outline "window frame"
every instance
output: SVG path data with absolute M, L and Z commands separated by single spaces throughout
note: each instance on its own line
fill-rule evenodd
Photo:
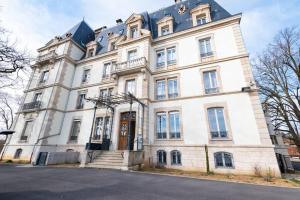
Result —
M 198 84 L 202 85 L 201 90 L 202 88 L 201 94 L 206 95 L 215 95 L 219 94 L 223 92 L 223 85 L 222 83 L 220 66 L 212 66 L 214 67 L 210 67 L 202 68 L 200 70 L 201 82 Z M 206 93 L 205 83 L 204 74 L 205 72 L 216 71 L 216 76 L 217 88 L 217 92 L 211 93 Z
M 41 84 L 45 84 L 49 78 L 49 76 L 50 70 L 44 70 L 41 74 L 39 82 Z M 45 74 L 47 74 L 47 78 L 45 80 Z
M 130 38 L 133 39 L 137 39 L 139 37 L 138 30 L 139 32 L 138 27 L 138 25 L 133 25 L 135 26 L 130 26 Z M 133 30 L 136 30 L 134 33 Z
M 177 108 L 173 107 L 175 108 L 163 109 L 157 109 L 154 111 L 155 121 L 155 125 L 154 129 L 155 135 L 155 140 L 160 141 L 166 141 L 164 140 L 173 141 L 183 141 L 184 139 L 183 129 L 182 116 L 182 112 L 181 108 Z M 179 119 L 179 130 L 178 135 L 181 137 L 171 137 L 171 133 L 170 118 L 170 113 L 175 113 L 173 112 L 178 113 Z M 165 121 L 166 137 L 164 138 L 159 138 L 158 135 L 158 122 L 157 118 L 159 114 L 164 114 L 166 118 Z
M 169 46 L 161 48 L 156 49 L 155 52 L 156 52 L 155 56 L 156 62 L 156 67 L 155 65 L 156 70 L 164 69 L 172 66 L 176 66 L 178 62 L 178 45 L 169 45 Z M 169 61 L 169 50 L 173 50 L 172 49 L 175 51 L 174 54 L 175 59 Z M 164 57 L 164 61 L 162 62 L 158 62 L 159 57 L 158 54 L 162 52 L 165 52 L 163 53 Z
M 164 150 L 157 150 L 157 165 L 162 166 L 168 165 L 167 164 L 167 152 Z M 159 155 L 162 155 L 162 158 L 160 159 L 161 156 Z
M 226 102 L 218 102 L 214 103 L 204 104 L 204 109 L 206 117 L 206 123 L 207 133 L 209 137 L 209 142 L 210 144 L 221 143 L 228 144 L 232 144 L 234 143 L 232 135 L 230 119 L 228 112 L 228 107 Z M 208 114 L 208 109 L 211 108 L 216 108 L 218 107 L 222 107 L 224 110 L 224 117 L 227 134 L 227 138 L 213 138 L 211 134 L 209 119 Z
M 86 91 L 80 91 L 82 92 L 78 92 L 76 104 L 76 108 L 77 110 L 84 109 L 85 103 L 86 103 L 85 100 L 87 93 Z M 81 104 L 79 104 L 80 102 L 80 97 L 83 96 L 84 96 Z
M 133 89 L 134 87 L 134 92 L 131 94 L 136 95 L 137 91 L 137 82 L 136 78 L 128 78 L 130 79 L 126 79 L 125 82 L 125 94 L 128 94 L 128 83 L 129 81 L 133 81 L 134 82 L 134 86 Z
M 78 141 L 79 135 L 81 131 L 82 120 L 81 119 L 77 119 L 75 118 L 72 120 L 70 132 L 69 136 L 68 143 L 77 143 Z M 75 127 L 75 123 L 78 123 L 79 121 L 79 130 L 77 130 L 78 132 L 76 136 L 73 135 Z M 76 140 L 72 138 L 72 137 L 76 137 Z
M 20 138 L 20 141 L 25 142 L 27 142 L 31 134 L 29 133 L 26 135 L 25 135 L 27 127 L 28 127 L 28 123 L 32 123 L 31 130 L 28 132 L 32 132 L 33 130 L 34 124 L 34 120 L 32 119 L 28 120 L 26 120 L 24 124 Z M 26 139 L 23 138 L 27 137 L 26 138 Z
M 214 52 L 212 44 L 212 39 L 211 37 L 207 37 L 205 38 L 199 39 L 199 43 L 200 55 L 201 58 L 213 57 L 214 56 Z M 205 42 L 204 48 L 205 46 L 205 52 L 202 52 L 201 42 Z M 210 51 L 208 51 L 208 42 L 206 41 L 209 41 Z
M 229 152 L 221 151 L 217 152 L 216 152 L 212 155 L 214 155 L 215 168 L 226 169 L 235 169 L 233 154 Z M 226 164 L 225 155 L 229 155 L 230 157 L 231 166 L 226 166 Z M 219 166 L 217 162 L 217 155 L 220 154 L 222 158 L 222 166 Z
M 82 77 L 81 82 L 83 84 L 87 84 L 89 82 L 91 74 L 91 69 L 87 68 L 85 69 L 83 69 Z
M 168 24 L 164 26 L 163 26 L 159 29 L 161 29 L 161 36 L 165 36 L 171 34 L 170 27 L 170 25 Z M 163 31 L 167 29 L 167 32 Z
M 127 51 L 127 61 L 132 61 L 137 59 L 138 57 L 138 51 L 135 47 L 135 49 L 131 49 Z M 130 53 L 132 53 L 135 52 L 135 54 L 133 58 L 131 58 Z
M 203 25 L 208 23 L 206 14 L 200 14 L 196 16 L 196 22 L 197 26 Z M 205 21 L 203 24 L 203 19 L 205 19 Z M 200 21 L 201 21 L 201 23 L 197 23 Z
M 223 107 L 212 107 L 207 109 L 210 133 L 211 133 L 211 138 L 214 139 L 221 139 L 225 138 L 226 140 L 228 138 L 228 134 L 226 122 L 225 115 L 225 111 Z M 210 123 L 211 119 L 210 121 L 209 111 L 212 110 L 213 112 L 213 117 L 215 121 L 214 122 L 217 129 L 217 136 L 213 136 L 215 135 L 215 131 L 212 130 L 212 124 Z M 220 119 L 219 112 L 221 108 L 222 114 L 222 118 L 223 122 L 219 121 Z M 224 124 L 225 128 L 225 130 L 221 130 L 221 125 L 219 124 Z M 226 134 L 226 136 L 224 138 L 222 135 L 222 134 Z
M 155 90 L 154 96 L 155 94 L 154 99 L 157 101 L 170 100 L 179 98 L 180 96 L 180 74 L 175 74 L 175 75 L 164 77 L 158 77 L 154 79 L 155 86 L 154 90 Z M 171 80 L 176 80 L 177 82 L 177 87 L 176 89 L 177 93 L 169 94 L 169 81 Z M 158 82 L 162 82 L 163 80 L 165 85 L 164 91 L 164 95 L 159 95 L 158 96 Z M 159 96 L 160 96 L 162 97 L 160 98 Z M 175 96 L 172 96 L 173 95 Z
M 17 148 L 19 149 L 16 149 L 13 159 L 20 159 L 21 156 L 23 152 L 23 149 L 21 148 Z
M 171 161 L 171 165 L 180 166 L 182 165 L 182 153 L 178 150 L 172 150 L 170 153 Z M 174 163 L 173 157 L 174 155 L 172 154 L 176 153 L 176 160 Z M 179 160 L 178 158 L 179 155 Z

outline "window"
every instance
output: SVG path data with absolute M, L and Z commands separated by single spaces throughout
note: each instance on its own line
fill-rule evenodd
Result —
M 130 50 L 132 51 L 128 51 L 128 61 L 131 61 L 136 59 L 137 57 L 137 50 Z
M 80 132 L 81 121 L 79 120 L 74 120 L 72 124 L 71 132 L 70 137 L 69 141 L 70 140 L 71 141 L 77 141 L 78 137 L 78 136 Z
M 116 42 L 111 42 L 110 49 L 112 51 L 116 49 Z
M 227 138 L 227 134 L 225 122 L 224 115 L 224 108 L 209 108 L 208 111 L 208 117 L 210 129 L 212 139 L 213 138 Z
M 38 93 L 37 93 L 34 95 L 33 102 L 40 102 L 42 97 L 42 93 L 40 92 Z
M 181 165 L 181 153 L 179 151 L 175 150 L 171 152 L 171 164 L 174 165 Z
M 180 139 L 180 119 L 179 112 L 170 112 L 169 115 L 169 124 L 170 138 L 173 139 Z
M 159 50 L 161 51 L 157 51 L 157 68 L 161 68 L 165 66 L 165 51 L 163 50 Z
M 110 127 L 111 129 L 110 124 L 110 117 L 105 117 L 104 128 L 104 138 L 107 139 L 110 134 Z
M 169 65 L 176 64 L 176 48 L 174 47 L 170 48 L 168 48 L 167 51 L 167 64 Z
M 130 29 L 130 36 L 133 40 L 134 39 L 138 37 L 138 27 L 136 26 L 132 27 Z
M 40 83 L 44 83 L 48 80 L 49 74 L 49 70 L 45 71 L 43 71 L 43 72 L 40 79 Z
M 19 159 L 22 153 L 22 149 L 17 149 L 14 156 L 14 159 Z
M 109 78 L 111 75 L 112 63 L 106 63 L 105 65 L 104 63 L 103 72 L 103 76 L 102 76 L 105 80 L 105 78 Z
M 211 46 L 211 38 L 205 38 L 207 39 L 203 39 L 199 41 L 200 43 L 200 51 L 201 57 L 205 57 L 212 56 L 213 54 Z
M 161 30 L 161 34 L 162 36 L 170 34 L 170 30 L 169 25 L 162 27 Z
M 206 15 L 199 15 L 196 17 L 197 25 L 202 25 L 207 23 L 207 20 Z
M 163 68 L 167 65 L 172 65 L 176 64 L 176 47 L 172 47 L 170 48 L 162 49 L 157 51 L 156 54 L 156 68 L 159 69 Z M 168 56 L 165 56 L 166 55 Z
M 100 91 L 100 95 L 98 95 L 102 98 L 106 98 L 108 95 L 108 90 L 106 89 L 101 89 Z
M 177 98 L 178 96 L 178 82 L 177 78 L 171 78 L 167 79 L 168 78 L 164 79 L 158 80 L 156 82 L 156 99 L 159 100 L 163 100 L 167 97 L 170 99 Z M 168 96 L 166 96 L 166 91 L 168 94 Z M 167 82 L 167 86 L 166 84 Z
M 129 94 L 127 93 L 135 94 L 135 79 L 131 79 L 133 80 L 127 80 L 126 82 L 126 86 L 125 93 Z
M 178 97 L 178 92 L 177 88 L 178 90 L 177 83 L 177 78 L 171 78 L 173 79 L 168 79 L 168 97 L 170 98 L 174 98 Z
M 79 94 L 77 101 L 77 105 L 76 108 L 79 109 L 83 109 L 84 107 L 85 100 L 86 94 L 84 93 L 80 94 Z
M 163 165 L 167 164 L 166 158 L 167 156 L 166 152 L 164 150 L 161 150 L 157 151 L 157 162 L 159 165 Z
M 33 127 L 33 121 L 26 121 L 24 126 L 20 140 L 23 141 L 27 141 L 28 138 L 32 131 Z
M 203 73 L 204 84 L 205 92 L 206 94 L 210 94 L 219 92 L 217 81 L 216 72 L 216 70 L 212 70 L 214 71 L 208 71 Z
M 278 141 L 276 135 L 270 135 L 271 139 L 273 145 L 278 145 Z
M 165 99 L 166 95 L 165 97 L 165 90 L 166 92 L 165 88 L 166 88 L 165 84 L 165 80 L 160 80 L 156 81 L 156 86 L 157 90 L 156 95 L 156 99 L 159 100 Z
M 103 120 L 104 120 L 103 117 L 97 117 L 95 123 L 94 137 L 92 138 L 95 140 L 100 140 L 101 138 L 101 136 L 103 132 L 103 123 L 104 125 Z
M 219 168 L 233 168 L 233 162 L 232 155 L 231 153 L 223 152 L 218 152 L 214 154 L 215 164 L 216 167 Z
M 157 113 L 156 120 L 156 129 L 157 139 L 165 139 L 167 138 L 166 127 L 166 113 Z
M 86 69 L 83 71 L 82 82 L 83 83 L 87 83 L 89 81 L 90 75 L 90 69 Z
M 88 52 L 88 57 L 87 55 L 88 58 L 93 56 L 94 54 L 94 49 L 89 49 Z

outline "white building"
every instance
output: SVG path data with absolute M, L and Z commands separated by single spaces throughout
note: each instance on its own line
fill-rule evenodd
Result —
M 152 13 L 133 14 L 124 22 L 117 20 L 117 25 L 111 28 L 102 27 L 96 30 L 91 29 L 85 21 L 80 22 L 65 34 L 54 38 L 43 47 L 38 50 L 40 54 L 33 68 L 32 76 L 25 93 L 24 104 L 18 113 L 14 127 L 15 133 L 10 139 L 3 152 L 3 158 L 29 161 L 37 163 L 47 157 L 47 152 L 80 152 L 79 159 L 83 161 L 86 156 L 85 146 L 88 142 L 93 122 L 94 104 L 85 100 L 85 98 L 121 94 L 130 92 L 147 106 L 143 115 L 142 108 L 138 103 L 134 102 L 130 134 L 128 134 L 128 121 L 129 103 L 116 106 L 113 117 L 109 109 L 102 107 L 97 109 L 92 138 L 92 142 L 101 144 L 104 138 L 109 138 L 110 144 L 106 157 L 124 154 L 128 148 L 128 135 L 132 135 L 130 139 L 130 150 L 142 152 L 145 165 L 162 165 L 171 168 L 206 171 L 206 156 L 205 145 L 207 145 L 209 162 L 211 171 L 223 173 L 237 173 L 250 174 L 254 172 L 254 167 L 258 166 L 263 170 L 272 169 L 278 176 L 279 170 L 261 105 L 252 75 L 249 57 L 244 44 L 240 28 L 241 14 L 231 15 L 214 0 L 189 0 L 183 2 L 177 1 L 171 6 Z M 101 155 L 95 159 L 101 161 Z

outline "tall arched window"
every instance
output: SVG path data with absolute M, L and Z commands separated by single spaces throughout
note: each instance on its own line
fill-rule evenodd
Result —
M 164 150 L 161 150 L 157 151 L 157 160 L 158 164 L 163 165 L 167 164 L 166 158 L 167 156 L 166 152 Z
M 14 159 L 19 159 L 22 153 L 22 149 L 17 149 L 14 156 Z
M 175 150 L 171 152 L 171 164 L 174 165 L 181 165 L 181 153 L 179 151 Z
M 215 162 L 215 166 L 218 168 L 232 168 L 234 167 L 233 162 L 233 157 L 231 153 L 225 152 L 216 152 L 214 155 Z

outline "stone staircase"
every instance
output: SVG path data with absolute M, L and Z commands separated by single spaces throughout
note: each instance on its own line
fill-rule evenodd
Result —
M 121 170 L 123 166 L 123 162 L 122 151 L 103 151 L 102 153 L 97 156 L 96 157 L 93 161 L 92 163 L 88 163 L 86 166 L 86 167 L 91 168 L 110 169 L 117 169 Z

